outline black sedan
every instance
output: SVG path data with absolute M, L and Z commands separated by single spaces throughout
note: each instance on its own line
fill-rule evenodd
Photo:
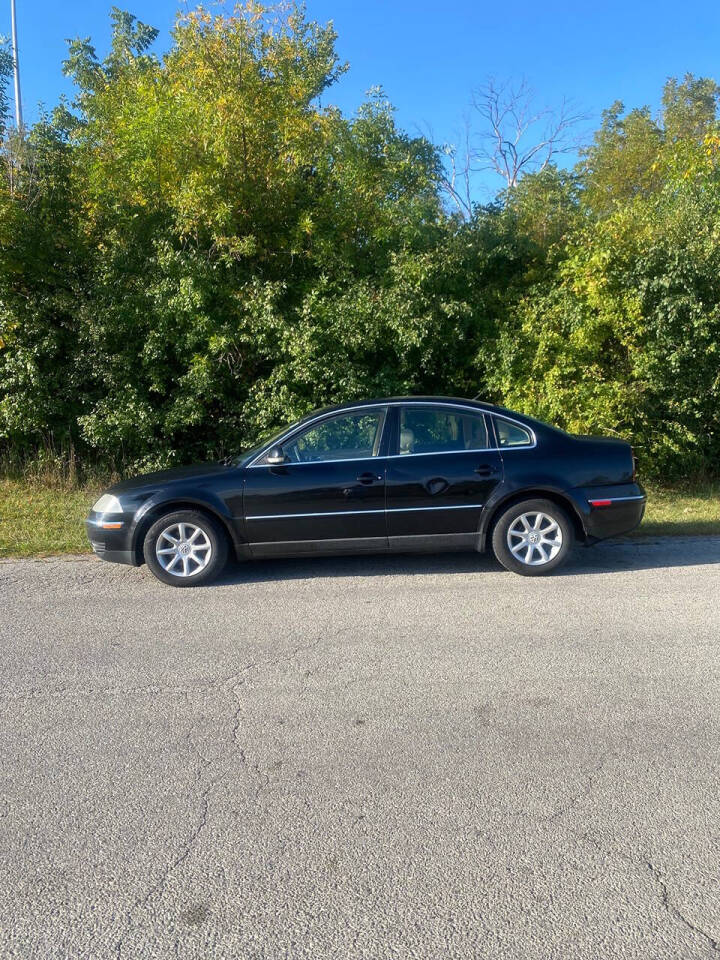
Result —
M 134 478 L 110 488 L 94 505 L 86 524 L 93 551 L 103 559 L 134 565 L 146 562 L 157 578 L 176 587 L 206 584 L 224 568 L 229 552 L 240 558 L 452 550 L 493 550 L 503 567 L 523 575 L 549 574 L 561 565 L 577 541 L 586 545 L 630 531 L 642 521 L 646 497 L 636 478 L 632 447 L 619 439 L 574 436 L 525 416 L 481 402 L 438 397 L 384 399 L 345 404 L 317 411 L 229 462 L 173 469 Z

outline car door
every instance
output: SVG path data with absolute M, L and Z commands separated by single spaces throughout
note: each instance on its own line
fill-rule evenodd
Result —
M 291 555 L 320 552 L 354 552 L 386 550 L 388 546 L 385 511 L 385 477 L 387 458 L 383 456 L 387 407 L 373 405 L 326 416 L 286 438 L 281 445 L 285 460 L 280 464 L 268 464 L 266 455 L 247 468 L 243 500 L 246 535 L 252 556 Z
M 408 403 L 397 410 L 393 433 L 393 447 L 388 458 L 387 484 L 388 533 L 390 550 L 475 546 L 482 509 L 492 490 L 502 479 L 502 459 L 493 442 L 489 420 L 482 411 L 467 407 L 427 403 Z

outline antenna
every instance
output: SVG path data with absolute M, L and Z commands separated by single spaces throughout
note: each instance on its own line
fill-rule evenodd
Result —
M 18 131 L 22 134 L 23 129 L 22 103 L 21 99 L 19 65 L 16 14 L 15 0 L 11 0 L 11 19 L 12 41 L 12 48 L 14 79 L 15 107 L 16 123 Z

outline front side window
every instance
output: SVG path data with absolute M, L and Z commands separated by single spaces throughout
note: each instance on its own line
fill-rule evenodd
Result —
M 417 407 L 408 406 L 401 409 L 399 455 L 406 455 L 488 449 L 489 444 L 486 421 L 482 414 L 465 413 L 447 408 Z
M 499 446 L 504 448 L 531 445 L 533 441 L 530 431 L 516 423 L 508 421 L 500 417 L 496 417 L 495 422 Z
M 384 410 L 361 411 L 335 416 L 310 427 L 297 436 L 283 444 L 283 451 L 288 462 L 305 462 L 356 459 L 378 456 L 384 416 Z

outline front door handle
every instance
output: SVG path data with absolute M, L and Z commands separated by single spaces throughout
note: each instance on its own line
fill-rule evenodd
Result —
M 490 477 L 496 474 L 497 470 L 490 465 L 486 464 L 482 464 L 476 468 L 474 472 L 482 477 Z
M 357 479 L 361 484 L 369 485 L 377 481 L 382 481 L 383 477 L 370 472 L 366 472 L 357 477 Z

